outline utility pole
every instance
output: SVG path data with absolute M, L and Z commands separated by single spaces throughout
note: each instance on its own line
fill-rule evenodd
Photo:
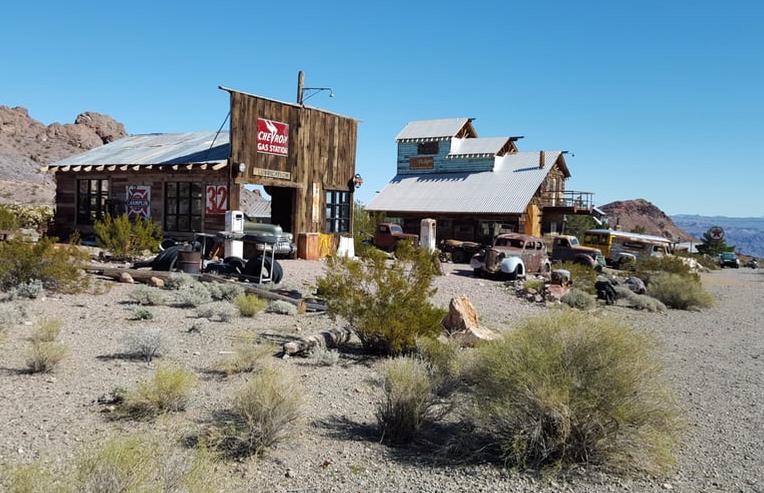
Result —
M 303 105 L 304 80 L 304 73 L 301 69 L 298 73 L 297 97 L 297 104 L 302 105 Z

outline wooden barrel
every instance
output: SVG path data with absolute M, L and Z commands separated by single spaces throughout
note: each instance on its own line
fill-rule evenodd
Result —
M 182 248 L 178 253 L 178 260 L 176 266 L 183 272 L 190 274 L 199 274 L 201 270 L 201 251 L 183 250 Z

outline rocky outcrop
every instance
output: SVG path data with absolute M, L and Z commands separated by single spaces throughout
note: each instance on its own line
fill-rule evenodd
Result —
M 607 216 L 611 227 L 619 226 L 621 230 L 626 231 L 640 232 L 680 241 L 688 241 L 692 239 L 690 235 L 677 226 L 668 215 L 652 203 L 644 199 L 636 199 L 634 200 L 617 201 L 599 207 Z

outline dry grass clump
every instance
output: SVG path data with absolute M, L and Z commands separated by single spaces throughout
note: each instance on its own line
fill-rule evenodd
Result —
M 635 293 L 625 286 L 615 286 L 614 288 L 619 298 L 625 300 L 630 307 L 640 310 L 644 310 L 652 312 L 662 312 L 666 310 L 666 306 L 660 301 L 652 297 Z
M 311 350 L 309 355 L 313 362 L 318 366 L 333 366 L 337 364 L 340 356 L 338 351 L 327 348 L 323 346 L 316 346 Z
M 676 274 L 666 273 L 661 273 L 651 276 L 647 289 L 649 295 L 659 300 L 667 306 L 671 308 L 686 310 L 707 308 L 712 306 L 714 302 L 712 295 L 704 290 L 700 282 L 690 277 L 684 277 Z
M 161 289 L 144 285 L 140 285 L 136 287 L 128 294 L 128 298 L 132 301 L 140 305 L 153 306 L 165 305 L 168 300 L 166 294 Z
M 382 368 L 384 398 L 377 406 L 376 415 L 382 434 L 382 440 L 394 444 L 405 444 L 414 440 L 425 423 L 435 419 L 436 398 L 429 365 L 422 360 L 408 356 L 404 356 L 385 361 Z
M 595 284 L 598 273 L 595 269 L 587 265 L 571 262 L 564 262 L 555 267 L 555 270 L 560 269 L 566 270 L 570 272 L 572 281 L 575 288 L 590 294 L 596 294 Z
M 165 346 L 164 337 L 160 330 L 145 330 L 128 335 L 125 339 L 126 354 L 143 359 L 145 362 L 150 363 L 154 358 L 161 357 L 165 350 Z
M 268 360 L 272 357 L 276 350 L 273 346 L 266 344 L 258 344 L 253 336 L 247 335 L 236 338 L 234 342 L 234 354 L 225 359 L 218 365 L 220 370 L 228 375 L 240 373 L 253 372 L 265 368 L 268 364 Z
M 597 306 L 596 298 L 590 294 L 577 288 L 572 288 L 569 292 L 562 296 L 561 301 L 570 307 L 582 310 L 591 310 Z
M 636 264 L 636 275 L 642 279 L 646 284 L 650 282 L 653 276 L 662 273 L 668 273 L 698 281 L 700 277 L 691 270 L 689 266 L 683 262 L 681 257 L 670 255 L 656 257 L 646 257 L 639 260 Z
M 268 305 L 267 301 L 254 295 L 242 294 L 235 299 L 234 303 L 243 317 L 253 317 L 264 310 Z
M 663 381 L 661 368 L 654 354 L 654 344 L 651 339 L 622 323 L 572 311 L 566 311 L 530 319 L 500 339 L 477 348 L 477 357 L 470 371 L 475 422 L 488 441 L 495 458 L 509 465 L 524 468 L 562 468 L 576 464 L 606 465 L 617 470 L 637 469 L 652 472 L 664 472 L 671 466 L 679 428 L 678 415 L 673 396 Z
M 105 443 L 88 447 L 80 455 L 75 463 L 67 465 L 64 470 L 55 472 L 38 463 L 17 467 L 11 470 L 4 482 L 8 492 L 15 493 L 70 493 L 167 492 L 212 493 L 220 491 L 221 480 L 216 473 L 214 459 L 209 452 L 201 448 L 191 452 L 173 449 L 156 438 L 140 435 L 108 439 Z
M 417 353 L 420 359 L 429 364 L 432 382 L 437 394 L 443 396 L 450 394 L 461 386 L 461 381 L 466 362 L 467 353 L 461 349 L 458 343 L 451 339 L 443 340 L 420 337 L 417 341 Z
M 235 395 L 230 412 L 230 419 L 213 432 L 211 442 L 228 456 L 238 456 L 261 455 L 269 448 L 291 436 L 302 415 L 303 401 L 303 392 L 297 380 L 290 374 L 274 368 L 266 368 L 252 376 L 248 383 Z
M 45 321 L 36 326 L 30 337 L 30 342 L 31 346 L 28 355 L 26 363 L 28 369 L 30 373 L 44 373 L 52 371 L 66 356 L 68 351 L 65 345 L 57 341 L 62 325 L 62 321 L 53 319 Z
M 193 373 L 185 369 L 164 366 L 157 369 L 152 379 L 137 386 L 134 390 L 127 393 L 122 407 L 127 414 L 138 417 L 153 416 L 168 412 L 176 412 L 184 410 L 189 399 L 190 393 L 197 380 Z

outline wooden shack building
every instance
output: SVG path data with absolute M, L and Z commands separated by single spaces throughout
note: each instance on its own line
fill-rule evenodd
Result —
M 398 151 L 396 175 L 368 204 L 367 210 L 384 213 L 391 220 L 400 222 L 405 232 L 418 233 L 421 218 L 436 218 L 436 240 L 451 239 L 489 243 L 496 235 L 507 232 L 520 232 L 537 236 L 547 233 L 562 233 L 566 214 L 593 214 L 592 193 L 567 191 L 565 187 L 566 180 L 571 176 L 563 151 L 521 152 L 516 145 L 521 136 L 479 137 L 470 117 L 409 122 L 396 137 Z
M 228 88 L 220 87 L 230 94 L 230 131 L 134 135 L 48 165 L 48 170 L 56 174 L 56 208 L 54 225 L 57 236 L 66 237 L 75 230 L 86 236 L 91 234 L 94 222 L 105 215 L 126 213 L 156 220 L 162 227 L 165 237 L 187 239 L 195 232 L 215 232 L 223 230 L 226 210 L 239 210 L 242 187 L 251 184 L 262 185 L 271 198 L 271 221 L 297 236 L 304 233 L 327 233 L 335 236 L 351 232 L 353 194 L 357 180 L 355 166 L 357 123 L 355 119 L 312 107 L 270 99 Z

